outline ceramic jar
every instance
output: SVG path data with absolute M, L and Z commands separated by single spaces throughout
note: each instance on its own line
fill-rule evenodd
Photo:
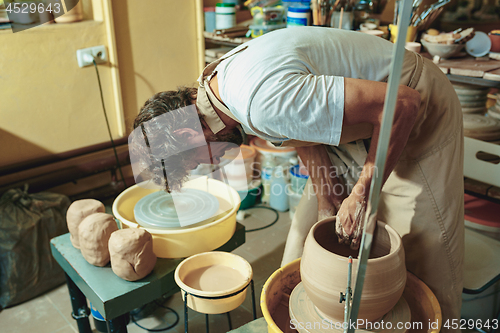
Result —
M 358 252 L 338 243 L 338 239 L 335 233 L 335 216 L 318 222 L 312 227 L 306 239 L 300 269 L 302 281 L 307 294 L 321 315 L 334 322 L 343 322 L 344 308 L 345 303 L 339 303 L 340 292 L 344 293 L 347 285 L 348 257 L 357 258 Z M 392 309 L 402 295 L 406 282 L 406 272 L 404 252 L 401 238 L 394 229 L 382 222 L 377 222 L 376 229 L 366 272 L 358 319 L 362 319 L 366 322 L 375 322 Z M 352 268 L 352 282 L 351 286 L 354 291 L 358 260 L 354 258 Z

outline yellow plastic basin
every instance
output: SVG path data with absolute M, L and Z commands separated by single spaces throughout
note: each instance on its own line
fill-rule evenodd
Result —
M 183 300 L 188 292 L 187 301 L 187 306 L 198 312 L 208 314 L 219 314 L 228 312 L 236 308 L 244 302 L 248 287 L 253 275 L 251 265 L 243 258 L 237 255 L 226 252 L 213 251 L 199 254 L 190 257 L 181 262 L 176 269 L 174 277 L 177 284 L 181 289 Z M 196 296 L 206 297 L 201 298 Z
M 200 253 L 214 250 L 226 243 L 234 234 L 236 227 L 236 213 L 240 205 L 240 197 L 234 189 L 220 181 L 203 177 L 199 177 L 185 183 L 184 188 L 191 188 L 206 191 L 214 195 L 219 200 L 219 208 L 214 217 L 201 223 L 181 228 L 158 229 L 144 228 L 137 224 L 134 217 L 134 206 L 141 198 L 159 189 L 149 189 L 134 185 L 125 190 L 114 200 L 112 208 L 113 214 L 120 224 L 121 228 L 142 228 L 150 232 L 153 238 L 153 251 L 159 258 L 184 258 Z
M 263 315 L 268 325 L 268 333 L 279 333 L 288 332 L 287 326 L 290 327 L 290 320 L 288 303 L 290 294 L 297 284 L 301 282 L 300 269 L 300 258 L 291 262 L 273 273 L 266 282 L 263 287 L 260 300 L 260 304 Z

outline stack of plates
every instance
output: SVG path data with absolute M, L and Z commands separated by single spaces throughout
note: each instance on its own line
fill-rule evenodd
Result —
M 495 118 L 499 120 L 500 120 L 500 100 L 499 98 L 500 94 L 497 94 L 497 99 L 496 104 L 488 109 L 488 116 Z
M 452 84 L 457 94 L 461 104 L 463 113 L 478 113 L 485 114 L 486 110 L 487 95 L 490 87 L 480 87 L 475 85 L 461 84 Z
M 500 140 L 500 120 L 491 117 L 487 117 L 482 115 L 472 114 L 463 114 L 464 128 L 464 135 L 472 138 L 487 141 L 491 141 Z

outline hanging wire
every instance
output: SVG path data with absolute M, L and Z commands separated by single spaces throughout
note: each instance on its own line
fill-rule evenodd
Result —
M 166 331 L 171 329 L 177 325 L 179 321 L 179 316 L 177 312 L 173 309 L 155 301 L 155 304 L 163 308 L 168 310 L 175 315 L 175 319 L 174 323 L 164 328 L 156 329 L 151 328 L 151 329 L 142 326 L 142 325 L 138 324 L 132 312 L 130 314 L 131 319 L 134 324 L 140 328 L 145 330 L 149 332 L 161 332 Z M 144 306 L 140 309 L 142 310 L 145 306 Z M 138 314 L 141 311 L 137 311 Z
M 105 119 L 109 136 L 111 142 L 115 157 L 117 166 L 118 167 L 123 186 L 127 187 L 120 163 L 119 162 L 118 154 L 117 153 L 116 146 L 112 137 L 112 135 L 105 107 L 102 88 L 100 77 L 95 59 L 93 59 L 93 63 L 95 68 L 99 87 L 100 92 L 101 102 Z

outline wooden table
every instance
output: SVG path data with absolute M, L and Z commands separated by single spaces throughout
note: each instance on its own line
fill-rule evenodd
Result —
M 106 320 L 109 333 L 126 332 L 127 316 L 129 312 L 153 301 L 162 296 L 169 297 L 180 290 L 174 280 L 174 273 L 177 266 L 183 259 L 171 259 L 159 258 L 152 272 L 141 280 L 132 282 L 124 280 L 114 274 L 109 264 L 105 267 L 99 267 L 89 264 L 83 257 L 80 251 L 72 246 L 68 233 L 52 239 L 50 243 L 52 255 L 65 272 L 73 310 L 72 316 L 77 321 L 79 333 L 91 333 L 88 315 L 87 298 L 93 306 Z M 236 230 L 232 238 L 217 250 L 230 252 L 245 242 L 245 227 L 237 222 Z

